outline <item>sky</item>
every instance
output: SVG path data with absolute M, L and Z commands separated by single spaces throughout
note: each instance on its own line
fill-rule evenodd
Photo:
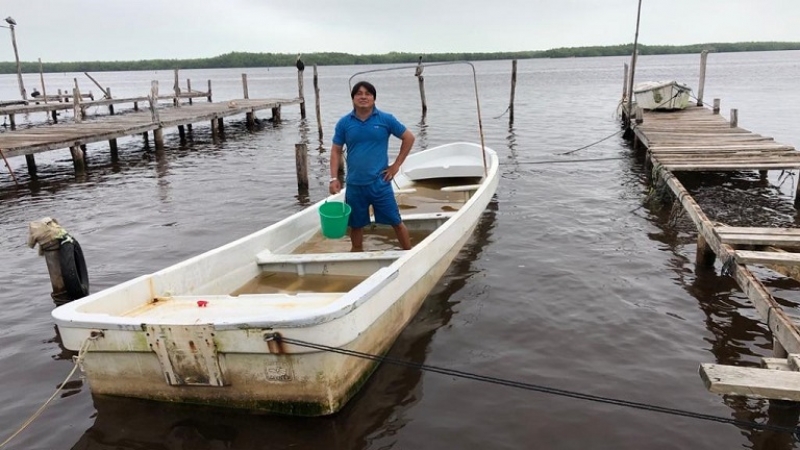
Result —
M 276 53 L 345 52 L 355 54 L 381 54 L 394 51 L 415 53 L 488 52 L 540 50 L 562 47 L 616 45 L 634 42 L 638 0 L 371 0 L 111 0 L 30 0 L 4 3 L 0 17 L 12 16 L 17 23 L 15 31 L 21 61 L 90 61 L 207 58 L 234 51 Z M 639 43 L 654 45 L 679 45 L 711 42 L 778 41 L 800 42 L 800 0 L 642 0 Z M 15 60 L 9 32 L 6 45 L 0 44 L 0 61 Z

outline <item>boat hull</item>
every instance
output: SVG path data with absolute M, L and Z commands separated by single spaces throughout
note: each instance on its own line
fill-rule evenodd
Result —
M 264 241 L 263 234 L 287 225 L 282 222 L 245 238 L 152 275 L 139 278 L 56 309 L 53 313 L 64 345 L 71 350 L 86 349 L 82 366 L 93 394 L 130 397 L 161 401 L 200 404 L 302 416 L 318 416 L 332 414 L 342 408 L 367 380 L 378 364 L 374 360 L 314 349 L 271 339 L 276 333 L 285 338 L 374 355 L 382 355 L 387 352 L 472 234 L 496 189 L 498 182 L 496 153 L 491 151 L 491 168 L 480 186 L 461 208 L 421 242 L 386 267 L 379 269 L 354 289 L 344 294 L 331 294 L 335 301 L 314 314 L 298 316 L 286 305 L 275 307 L 275 314 L 265 315 L 254 309 L 247 320 L 215 320 L 187 319 L 182 322 L 165 315 L 133 316 L 128 305 L 143 302 L 140 308 L 159 308 L 158 296 L 177 286 L 193 286 L 185 292 L 208 292 L 211 286 L 231 284 L 206 282 L 201 274 L 214 262 L 239 259 L 256 260 L 251 244 Z M 317 211 L 303 211 L 289 225 L 309 222 L 304 216 Z M 230 302 L 242 305 L 255 298 L 231 297 Z M 210 310 L 197 304 L 189 313 L 199 314 Z M 247 266 L 235 271 L 246 275 L 259 268 Z M 218 306 L 226 301 L 211 299 L 212 306 Z M 116 307 L 118 318 L 109 317 Z M 293 301 L 303 303 L 298 294 Z
M 687 85 L 673 81 L 669 82 L 648 82 L 639 84 L 634 87 L 634 93 L 637 105 L 643 109 L 648 110 L 678 110 L 686 108 L 689 104 L 691 93 L 691 89 Z

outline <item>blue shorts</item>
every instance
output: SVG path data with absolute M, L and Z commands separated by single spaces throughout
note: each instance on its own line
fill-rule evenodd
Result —
M 375 222 L 392 226 L 399 225 L 402 221 L 392 188 L 391 183 L 380 178 L 369 185 L 348 185 L 345 194 L 345 201 L 352 209 L 349 219 L 349 227 L 354 228 L 362 228 L 370 224 L 369 205 L 373 207 Z

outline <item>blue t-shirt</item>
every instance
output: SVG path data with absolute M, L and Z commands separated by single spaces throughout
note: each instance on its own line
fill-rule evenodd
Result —
M 332 143 L 346 148 L 347 183 L 354 185 L 370 185 L 381 176 L 381 172 L 388 167 L 388 142 L 390 134 L 400 138 L 407 128 L 392 115 L 374 108 L 372 114 L 364 121 L 358 118 L 354 110 L 340 119 L 336 125 Z

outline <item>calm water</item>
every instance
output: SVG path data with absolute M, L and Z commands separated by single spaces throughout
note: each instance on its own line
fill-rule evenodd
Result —
M 760 401 L 721 397 L 707 392 L 696 371 L 701 362 L 756 364 L 771 353 L 770 335 L 732 279 L 695 269 L 695 232 L 690 220 L 645 202 L 648 191 L 641 161 L 618 136 L 566 157 L 557 154 L 600 140 L 620 129 L 614 114 L 621 92 L 624 57 L 520 61 L 514 126 L 507 125 L 511 62 L 476 63 L 486 144 L 498 151 L 503 164 L 501 184 L 475 235 L 393 347 L 390 355 L 411 361 L 541 385 L 725 417 L 789 426 L 797 423 L 798 409 Z M 324 143 L 317 140 L 310 69 L 306 71 L 309 123 L 300 122 L 297 108 L 286 108 L 279 128 L 268 124 L 252 133 L 245 131 L 243 116 L 226 122 L 227 138 L 212 143 L 209 124 L 197 124 L 188 146 L 180 145 L 175 129 L 168 132 L 165 158 L 143 148 L 141 138 L 120 140 L 120 162 L 111 164 L 106 143 L 89 146 L 89 174 L 75 177 L 67 149 L 37 156 L 41 180 L 30 181 L 22 157 L 10 160 L 23 187 L 16 189 L 3 166 L 0 174 L 0 441 L 10 434 L 48 398 L 70 370 L 72 353 L 61 348 L 50 313 L 53 307 L 45 261 L 26 245 L 28 223 L 44 216 L 56 217 L 84 246 L 93 292 L 182 260 L 268 225 L 326 196 L 329 140 L 335 120 L 349 108 L 348 78 L 362 67 L 320 67 Z M 791 436 L 468 381 L 384 364 L 342 412 L 330 418 L 300 419 L 191 408 L 123 399 L 93 398 L 86 383 L 73 380 L 34 423 L 6 448 L 16 449 L 390 449 L 489 448 L 627 449 L 722 448 L 789 449 L 799 446 Z M 800 99 L 795 82 L 800 71 L 800 52 L 710 54 L 705 99 L 721 98 L 723 115 L 738 107 L 740 126 L 800 147 Z M 412 71 L 379 73 L 369 77 L 378 87 L 378 106 L 393 112 L 418 135 L 416 150 L 456 140 L 479 141 L 471 75 L 466 66 L 447 66 L 425 69 L 429 116 L 421 120 L 417 82 Z M 713 219 L 733 224 L 798 225 L 792 199 L 796 177 L 785 179 L 775 172 L 767 184 L 758 183 L 757 174 L 683 179 Z M 700 55 L 641 57 L 637 80 L 677 79 L 697 86 Z M 294 68 L 247 70 L 251 97 L 293 97 L 297 92 Z M 172 86 L 172 72 L 93 73 L 118 96 L 145 94 L 151 79 L 159 79 L 164 92 Z M 241 70 L 182 71 L 198 88 L 211 78 L 216 101 L 241 97 Z M 298 196 L 294 179 L 293 144 L 309 140 L 311 185 L 309 198 Z M 68 88 L 77 76 L 83 90 L 97 91 L 82 74 L 47 74 L 48 92 Z M 769 285 L 787 306 L 796 305 L 792 285 L 774 276 Z M 17 98 L 16 76 L 0 76 L 0 98 Z M 25 76 L 27 91 L 38 85 L 38 76 Z M 551 160 L 576 160 L 570 164 L 531 164 Z

